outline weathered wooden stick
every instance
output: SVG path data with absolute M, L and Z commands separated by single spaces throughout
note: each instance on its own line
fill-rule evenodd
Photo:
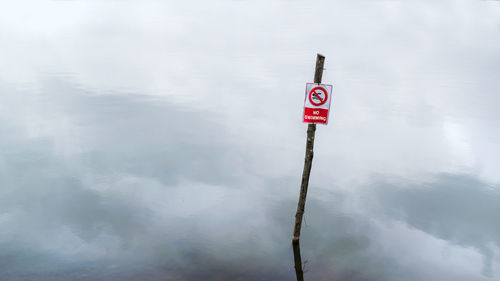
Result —
M 301 230 L 302 220 L 304 212 L 307 193 L 310 173 L 312 164 L 314 143 L 316 127 L 316 124 L 309 124 L 307 130 L 307 135 L 306 150 L 304 167 L 302 177 L 301 187 L 297 209 L 295 217 L 295 222 L 292 242 L 298 244 L 299 244 Z M 322 54 L 317 54 L 316 65 L 314 79 L 314 83 L 321 83 L 324 63 L 325 58 Z

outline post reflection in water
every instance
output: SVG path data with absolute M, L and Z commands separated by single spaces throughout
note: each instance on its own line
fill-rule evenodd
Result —
M 292 242 L 294 258 L 294 264 L 296 275 L 297 281 L 302 281 L 304 280 L 303 273 L 302 261 L 300 251 L 300 242 L 298 239 L 294 239 Z

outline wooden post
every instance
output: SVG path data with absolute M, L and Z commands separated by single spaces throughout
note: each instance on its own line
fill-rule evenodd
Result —
M 300 252 L 300 237 L 302 221 L 304 212 L 307 193 L 310 173 L 312 165 L 315 134 L 316 128 L 316 124 L 308 124 L 307 133 L 305 160 L 302 177 L 299 199 L 296 214 L 292 242 L 294 257 L 296 276 L 298 281 L 303 281 L 303 274 L 301 257 Z M 314 83 L 321 83 L 324 64 L 325 57 L 321 54 L 317 54 L 316 64 L 314 78 Z
M 307 133 L 306 151 L 305 156 L 305 161 L 303 170 L 302 179 L 299 198 L 297 209 L 295 217 L 295 222 L 292 242 L 298 244 L 300 239 L 301 227 L 303 215 L 304 212 L 310 173 L 312 164 L 314 143 L 316 127 L 316 124 L 308 124 Z M 314 83 L 321 83 L 324 64 L 325 57 L 321 54 L 317 54 L 316 64 L 314 78 Z

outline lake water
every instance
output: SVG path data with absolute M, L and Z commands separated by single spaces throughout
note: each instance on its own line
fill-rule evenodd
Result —
M 302 118 L 306 82 L 312 82 L 317 52 L 326 55 L 323 83 L 333 84 L 332 107 L 328 126 L 317 126 L 315 150 L 301 238 L 301 253 L 305 280 L 437 280 L 497 280 L 500 275 L 500 160 L 500 1 L 429 2 L 369 1 L 96 1 L 26 1 L 0 3 L 0 280 L 296 280 L 291 240 L 304 160 L 306 131 Z

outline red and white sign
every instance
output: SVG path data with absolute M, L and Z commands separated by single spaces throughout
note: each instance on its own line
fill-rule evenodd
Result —
M 312 83 L 306 83 L 306 89 L 304 106 L 303 123 L 313 123 L 326 124 L 328 123 L 328 119 L 331 101 L 332 90 L 333 86 L 332 85 Z

